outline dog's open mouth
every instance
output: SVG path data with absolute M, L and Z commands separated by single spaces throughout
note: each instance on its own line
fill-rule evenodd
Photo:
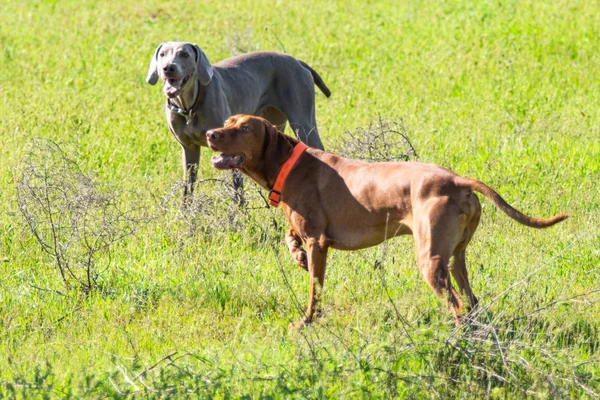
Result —
M 221 170 L 230 169 L 234 169 L 238 168 L 242 166 L 245 160 L 244 156 L 238 155 L 233 155 L 221 154 L 211 158 L 211 162 L 214 167 Z
M 187 76 L 182 79 L 177 79 L 166 77 L 163 82 L 163 88 L 164 92 L 169 98 L 173 98 L 178 96 L 181 92 L 189 80 L 190 76 Z

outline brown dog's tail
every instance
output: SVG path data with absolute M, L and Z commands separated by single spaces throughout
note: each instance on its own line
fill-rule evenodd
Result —
M 524 225 L 535 228 L 544 228 L 549 227 L 568 218 L 570 216 L 566 214 L 561 214 L 548 218 L 536 218 L 530 217 L 522 213 L 511 206 L 495 191 L 484 183 L 474 179 L 461 177 L 458 177 L 455 181 L 458 187 L 462 187 L 469 188 L 482 194 L 492 202 L 498 208 L 511 218 Z
M 327 87 L 318 73 L 307 64 L 304 62 L 300 60 L 298 60 L 303 67 L 309 70 L 313 78 L 315 85 L 323 92 L 325 96 L 329 98 L 331 96 L 331 92 L 328 87 Z

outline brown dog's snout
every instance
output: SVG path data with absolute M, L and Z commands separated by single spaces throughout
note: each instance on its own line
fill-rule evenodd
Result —
M 218 131 L 216 130 L 210 130 L 206 132 L 206 136 L 208 138 L 206 139 L 215 140 L 218 138 Z

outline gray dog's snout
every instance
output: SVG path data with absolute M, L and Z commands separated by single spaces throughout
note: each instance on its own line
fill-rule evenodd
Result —
M 168 64 L 163 67 L 163 72 L 167 73 L 171 73 L 175 72 L 175 68 L 174 64 Z

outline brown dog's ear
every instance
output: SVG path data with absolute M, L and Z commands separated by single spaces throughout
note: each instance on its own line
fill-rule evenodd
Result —
M 197 44 L 193 44 L 192 46 L 196 54 L 196 70 L 200 83 L 204 86 L 208 85 L 212 79 L 213 75 L 213 68 L 204 52 L 201 50 Z
M 164 44 L 160 44 L 156 49 L 150 63 L 149 69 L 147 75 L 146 80 L 150 85 L 154 85 L 156 84 L 158 80 L 157 59 L 160 50 L 163 45 Z
M 263 153 L 265 177 L 266 180 L 269 185 L 273 184 L 282 166 L 289 157 L 293 151 L 294 146 L 297 140 L 289 137 L 278 131 L 276 127 L 266 120 L 264 120 L 265 134 L 265 141 L 263 145 Z
M 268 121 L 263 119 L 263 124 L 265 131 L 265 137 L 263 145 L 263 158 L 267 161 L 272 161 L 276 157 L 278 137 L 280 133 L 275 126 Z

